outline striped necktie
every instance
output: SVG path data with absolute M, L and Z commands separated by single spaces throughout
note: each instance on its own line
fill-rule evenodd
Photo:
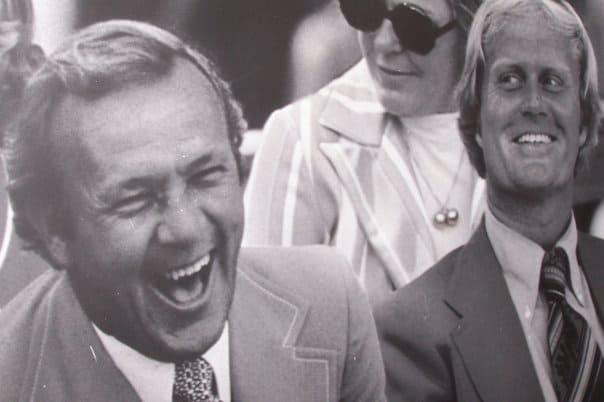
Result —
M 599 401 L 604 400 L 604 369 L 601 353 L 590 328 L 585 319 L 568 304 L 565 296 L 567 290 L 570 286 L 570 278 L 568 258 L 564 249 L 557 247 L 544 255 L 541 269 L 540 288 L 545 297 L 549 307 L 548 326 L 548 339 L 551 362 L 553 384 L 559 402 L 574 401 Z
M 173 402 L 221 402 L 218 396 L 217 388 L 212 367 L 204 358 L 200 356 L 193 360 L 180 362 L 176 364 L 175 375 L 175 379 L 173 387 Z

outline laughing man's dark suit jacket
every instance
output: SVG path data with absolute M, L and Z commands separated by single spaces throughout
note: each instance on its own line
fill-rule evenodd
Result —
M 324 246 L 300 249 L 244 249 L 240 256 L 235 296 L 229 317 L 231 395 L 233 401 L 383 401 L 384 376 L 374 324 L 366 297 L 361 292 L 345 263 Z M 48 271 L 39 278 L 0 312 L 0 401 L 138 401 L 138 396 L 108 355 L 76 300 L 66 276 L 59 272 Z
M 468 243 L 450 254 L 410 285 L 399 290 L 375 311 L 387 376 L 387 396 L 389 401 L 441 401 L 536 402 L 544 400 L 523 331 L 499 264 L 482 223 Z M 604 241 L 579 233 L 578 256 L 590 287 L 592 297 L 601 321 L 604 304 Z

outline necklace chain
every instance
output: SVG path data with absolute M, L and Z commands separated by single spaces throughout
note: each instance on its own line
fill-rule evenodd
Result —
M 413 169 L 417 176 L 419 176 L 425 185 L 434 200 L 439 207 L 433 218 L 433 223 L 438 227 L 455 226 L 459 219 L 459 212 L 457 208 L 453 207 L 448 207 L 447 205 L 458 181 L 459 174 L 463 165 L 465 150 L 461 151 L 455 174 L 453 178 L 452 183 L 447 193 L 445 201 L 441 202 L 436 193 L 424 175 L 423 175 L 418 163 L 410 151 L 409 153 Z

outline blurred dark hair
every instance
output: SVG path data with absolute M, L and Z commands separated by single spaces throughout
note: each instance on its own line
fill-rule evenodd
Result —
M 16 114 L 20 103 L 25 82 L 41 64 L 44 58 L 42 50 L 37 46 L 32 44 L 33 26 L 33 12 L 31 0 L 0 0 L 0 142 L 4 135 L 5 131 Z

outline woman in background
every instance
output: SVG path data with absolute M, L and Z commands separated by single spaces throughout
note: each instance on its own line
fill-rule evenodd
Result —
M 256 156 L 246 192 L 246 225 L 244 242 L 249 245 L 267 245 L 329 244 L 339 249 L 348 259 L 374 305 L 392 290 L 410 282 L 452 249 L 466 242 L 482 211 L 483 185 L 471 166 L 459 136 L 454 92 L 463 64 L 463 52 L 468 28 L 480 0 L 340 0 L 340 7 L 348 23 L 357 30 L 363 58 L 358 64 L 315 94 L 275 112 L 265 125 L 262 144 Z
M 38 67 L 43 59 L 43 51 L 37 46 L 32 44 L 33 28 L 33 8 L 30 0 L 0 0 L 0 131 L 3 133 L 15 112 L 21 97 L 21 93 L 26 80 Z
M 24 83 L 40 65 L 44 58 L 42 50 L 36 45 L 32 44 L 34 18 L 31 0 L 0 0 L 0 143 L 20 104 Z M 0 175 L 0 239 L 0 308 L 37 276 L 48 268 L 47 264 L 31 253 L 23 252 L 21 248 L 22 244 L 12 230 L 12 213 L 4 190 L 6 183 L 6 174 L 2 171 Z

